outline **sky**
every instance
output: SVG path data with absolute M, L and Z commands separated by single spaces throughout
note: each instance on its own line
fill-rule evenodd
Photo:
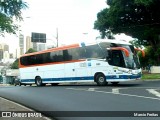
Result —
M 107 7 L 106 0 L 25 0 L 28 4 L 29 8 L 23 11 L 23 15 L 24 21 L 19 23 L 21 26 L 20 30 L 24 35 L 25 36 L 31 36 L 31 32 L 44 33 L 46 33 L 48 44 L 52 44 L 56 45 L 56 38 L 55 38 L 57 34 L 56 30 L 58 29 L 58 31 L 59 45 L 63 44 L 68 44 L 75 43 L 83 41 L 94 41 L 97 36 L 99 36 L 99 32 L 98 31 L 93 29 L 95 20 L 97 19 L 97 13 Z M 18 47 L 18 36 L 12 35 L 5 35 L 7 36 L 3 39 L 6 41 L 11 44 L 10 45 L 11 51 L 17 47 Z
M 24 14 L 24 16 L 28 17 L 25 19 L 25 24 L 24 28 L 26 33 L 35 32 L 46 33 L 47 35 L 47 39 L 55 39 L 55 38 L 57 34 L 56 29 L 58 29 L 58 33 L 59 41 L 60 44 L 69 44 L 74 42 L 78 42 L 80 40 L 85 39 L 85 40 L 89 38 L 92 39 L 96 39 L 94 38 L 100 34 L 97 30 L 93 30 L 94 24 L 95 19 L 96 21 L 97 13 L 99 12 L 103 9 L 107 7 L 106 0 L 33 0 L 27 0 L 30 7 L 29 8 Z M 30 30 L 29 28 L 30 25 Z M 86 33 L 88 34 L 83 34 Z

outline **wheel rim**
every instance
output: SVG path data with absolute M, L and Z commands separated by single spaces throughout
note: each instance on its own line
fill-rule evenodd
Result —
M 40 85 L 41 84 L 41 80 L 38 76 L 37 80 L 37 84 Z
M 105 79 L 103 78 L 105 77 L 99 77 L 99 82 L 102 83 L 103 83 Z

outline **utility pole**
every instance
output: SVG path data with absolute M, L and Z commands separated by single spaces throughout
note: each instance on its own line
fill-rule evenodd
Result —
M 58 46 L 58 28 L 56 28 L 57 36 L 56 35 L 57 43 L 57 48 Z

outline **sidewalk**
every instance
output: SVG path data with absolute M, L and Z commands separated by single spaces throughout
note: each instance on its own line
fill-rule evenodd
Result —
M 46 117 L 40 114 L 42 113 L 40 113 L 39 112 L 38 117 L 32 117 L 34 116 L 30 117 L 27 117 L 31 114 L 29 113 L 33 114 L 34 111 L 17 103 L 10 101 L 1 97 L 0 98 L 0 116 L 2 116 L 2 112 L 11 112 L 12 116 L 13 117 L 0 117 L 0 120 L 18 120 L 16 119 L 21 120 L 51 120 L 51 119 Z M 18 114 L 13 114 L 14 111 L 16 113 L 17 111 Z M 19 114 L 19 117 L 16 117 L 16 115 L 17 115 Z M 3 116 L 6 114 L 3 113 Z M 22 115 L 23 113 L 23 117 Z

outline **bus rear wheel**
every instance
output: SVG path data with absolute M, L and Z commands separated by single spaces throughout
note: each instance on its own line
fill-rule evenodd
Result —
M 38 86 L 42 86 L 43 85 L 41 77 L 40 78 L 39 76 L 35 78 L 36 84 Z
M 103 86 L 107 85 L 106 78 L 103 74 L 100 74 L 96 75 L 96 76 L 95 80 L 98 86 Z

